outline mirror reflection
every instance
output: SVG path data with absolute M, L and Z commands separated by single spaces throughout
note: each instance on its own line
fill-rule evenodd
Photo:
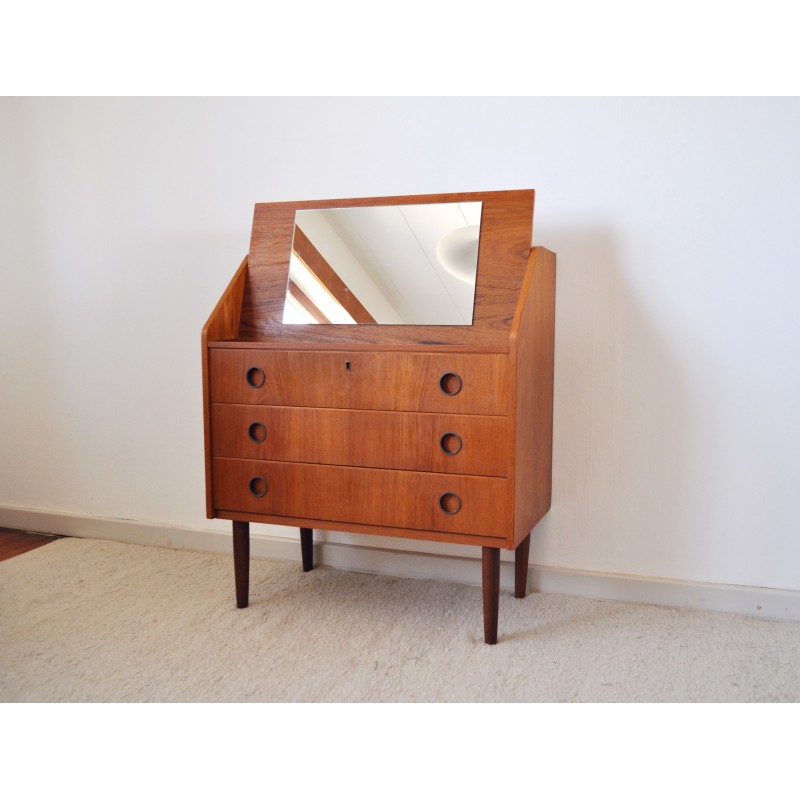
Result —
M 296 212 L 288 283 L 283 322 L 291 324 L 351 324 L 472 325 L 482 202 L 469 202 L 304 210 Z

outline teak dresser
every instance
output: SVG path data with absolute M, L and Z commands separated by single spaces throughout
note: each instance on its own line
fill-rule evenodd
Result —
M 531 248 L 534 191 L 499 192 L 256 204 L 250 249 L 202 332 L 207 516 L 233 521 L 234 568 L 237 606 L 249 605 L 249 522 L 299 526 L 303 570 L 311 569 L 313 528 L 481 546 L 482 550 L 484 638 L 490 645 L 497 642 L 500 549 L 515 550 L 515 597 L 526 595 L 531 530 L 550 508 L 553 396 L 555 254 L 541 247 Z M 362 324 L 284 324 L 283 318 L 297 210 L 480 202 L 482 206 L 472 325 Z

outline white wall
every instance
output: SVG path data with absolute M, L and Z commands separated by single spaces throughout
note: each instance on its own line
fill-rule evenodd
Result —
M 526 188 L 537 189 L 534 240 L 558 252 L 553 509 L 537 531 L 531 560 L 558 568 L 800 590 L 800 527 L 796 510 L 800 437 L 800 265 L 799 261 L 800 109 L 799 100 L 420 99 L 2 100 L 0 107 L 0 505 L 222 530 L 228 525 L 204 520 L 200 336 L 203 323 L 248 248 L 252 206 L 257 201 Z M 450 552 L 448 547 L 330 535 L 334 540 Z

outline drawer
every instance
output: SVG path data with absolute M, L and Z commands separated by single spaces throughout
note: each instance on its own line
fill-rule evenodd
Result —
M 494 355 L 425 353 L 226 349 L 210 348 L 209 355 L 210 397 L 212 402 L 404 411 L 420 411 L 463 414 L 505 415 L 511 412 L 508 355 Z
M 211 430 L 212 452 L 213 456 L 421 471 L 497 476 L 509 476 L 513 449 L 510 419 L 506 417 L 349 410 L 279 406 L 235 405 L 213 403 L 211 407 Z
M 339 522 L 467 534 L 506 538 L 512 531 L 512 482 L 505 478 L 498 478 L 290 463 L 284 462 L 213 458 L 214 506 L 219 511 L 223 511 L 306 518 Z

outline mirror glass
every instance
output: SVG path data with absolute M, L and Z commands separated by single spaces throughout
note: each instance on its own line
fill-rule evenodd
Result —
M 296 212 L 288 283 L 283 322 L 291 324 L 343 324 L 472 325 L 482 202 L 467 202 L 304 210 Z

